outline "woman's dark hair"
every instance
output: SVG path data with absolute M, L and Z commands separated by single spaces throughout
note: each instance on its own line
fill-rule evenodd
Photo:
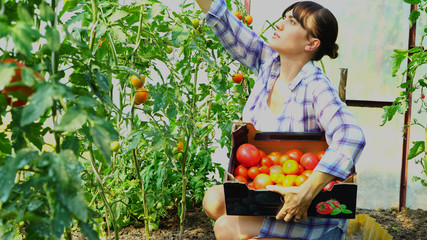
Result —
M 293 18 L 295 18 L 308 33 L 308 35 L 320 39 L 320 46 L 316 51 L 314 56 L 312 60 L 317 61 L 321 59 L 324 55 L 328 55 L 330 58 L 334 59 L 338 57 L 338 46 L 336 43 L 338 32 L 338 24 L 336 19 L 332 13 L 321 5 L 317 3 L 310 1 L 304 1 L 300 2 L 297 2 L 286 8 L 282 15 L 284 18 L 287 12 L 292 11 Z

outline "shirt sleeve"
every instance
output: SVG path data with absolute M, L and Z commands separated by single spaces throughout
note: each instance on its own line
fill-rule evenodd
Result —
M 254 73 L 258 74 L 262 63 L 262 59 L 268 59 L 267 55 L 272 53 L 271 49 L 254 31 L 249 28 L 229 11 L 224 0 L 215 0 L 212 4 L 210 9 L 206 16 L 206 23 L 215 33 L 225 48 L 232 56 L 234 58 L 251 69 Z
M 315 88 L 313 99 L 314 109 L 318 123 L 325 132 L 326 139 L 329 146 L 315 170 L 327 173 L 343 179 L 347 178 L 358 159 L 366 143 L 364 134 L 359 124 L 347 107 L 339 98 L 336 90 L 330 84 L 328 80 L 326 81 L 321 81 L 321 84 Z

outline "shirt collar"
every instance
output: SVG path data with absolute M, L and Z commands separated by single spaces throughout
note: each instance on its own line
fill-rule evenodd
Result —
M 308 76 L 313 74 L 314 73 L 316 68 L 313 62 L 311 61 L 310 61 L 305 64 L 297 75 L 293 80 L 288 86 L 291 91 L 295 91 L 294 90 L 302 80 Z

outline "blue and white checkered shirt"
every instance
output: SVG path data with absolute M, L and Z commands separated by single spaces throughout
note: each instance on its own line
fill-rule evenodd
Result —
M 349 174 L 360 155 L 365 145 L 364 135 L 358 123 L 347 107 L 340 99 L 336 90 L 324 73 L 311 62 L 306 63 L 298 74 L 288 86 L 289 90 L 285 100 L 284 107 L 279 115 L 274 115 L 268 108 L 267 99 L 280 72 L 280 56 L 260 37 L 232 14 L 228 9 L 224 0 L 215 0 L 206 16 L 207 23 L 216 34 L 229 53 L 236 59 L 248 67 L 258 75 L 257 79 L 243 111 L 243 122 L 252 122 L 257 130 L 265 131 L 316 132 L 324 131 L 329 146 L 315 170 L 327 173 L 345 179 Z M 341 219 L 310 218 L 306 221 L 288 223 L 281 221 L 277 221 L 273 218 L 265 218 L 259 237 L 270 237 L 275 236 L 284 238 L 319 239 L 328 231 L 337 227 L 346 232 L 349 220 Z

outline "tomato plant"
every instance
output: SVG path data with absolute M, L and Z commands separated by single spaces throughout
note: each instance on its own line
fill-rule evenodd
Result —
M 426 137 L 422 139 L 412 142 L 407 158 L 409 160 L 414 159 L 416 164 L 420 164 L 422 168 L 421 173 L 424 176 L 414 176 L 413 181 L 420 181 L 422 185 L 427 186 L 427 182 L 425 178 L 427 175 L 427 126 L 425 122 L 425 115 L 427 112 L 427 104 L 425 100 L 425 90 L 427 86 L 427 75 L 418 77 L 417 72 L 427 65 L 427 52 L 423 42 L 427 35 L 427 28 L 424 26 L 424 31 L 420 33 L 420 42 L 414 44 L 418 45 L 407 49 L 395 49 L 391 57 L 393 58 L 392 71 L 392 76 L 398 78 L 400 94 L 394 100 L 391 106 L 387 106 L 383 107 L 382 121 L 381 126 L 385 125 L 387 121 L 391 121 L 396 113 L 404 114 L 408 111 L 409 103 L 418 103 L 419 107 L 418 113 L 424 118 L 420 120 L 416 119 L 411 119 L 407 126 L 404 126 L 402 130 L 405 138 L 409 138 L 410 128 L 415 127 L 424 132 Z M 405 3 L 418 5 L 411 13 L 408 18 L 411 26 L 419 19 L 426 16 L 427 13 L 426 0 L 409 1 L 404 0 Z M 401 70 L 402 63 L 408 60 L 411 61 L 405 69 Z

